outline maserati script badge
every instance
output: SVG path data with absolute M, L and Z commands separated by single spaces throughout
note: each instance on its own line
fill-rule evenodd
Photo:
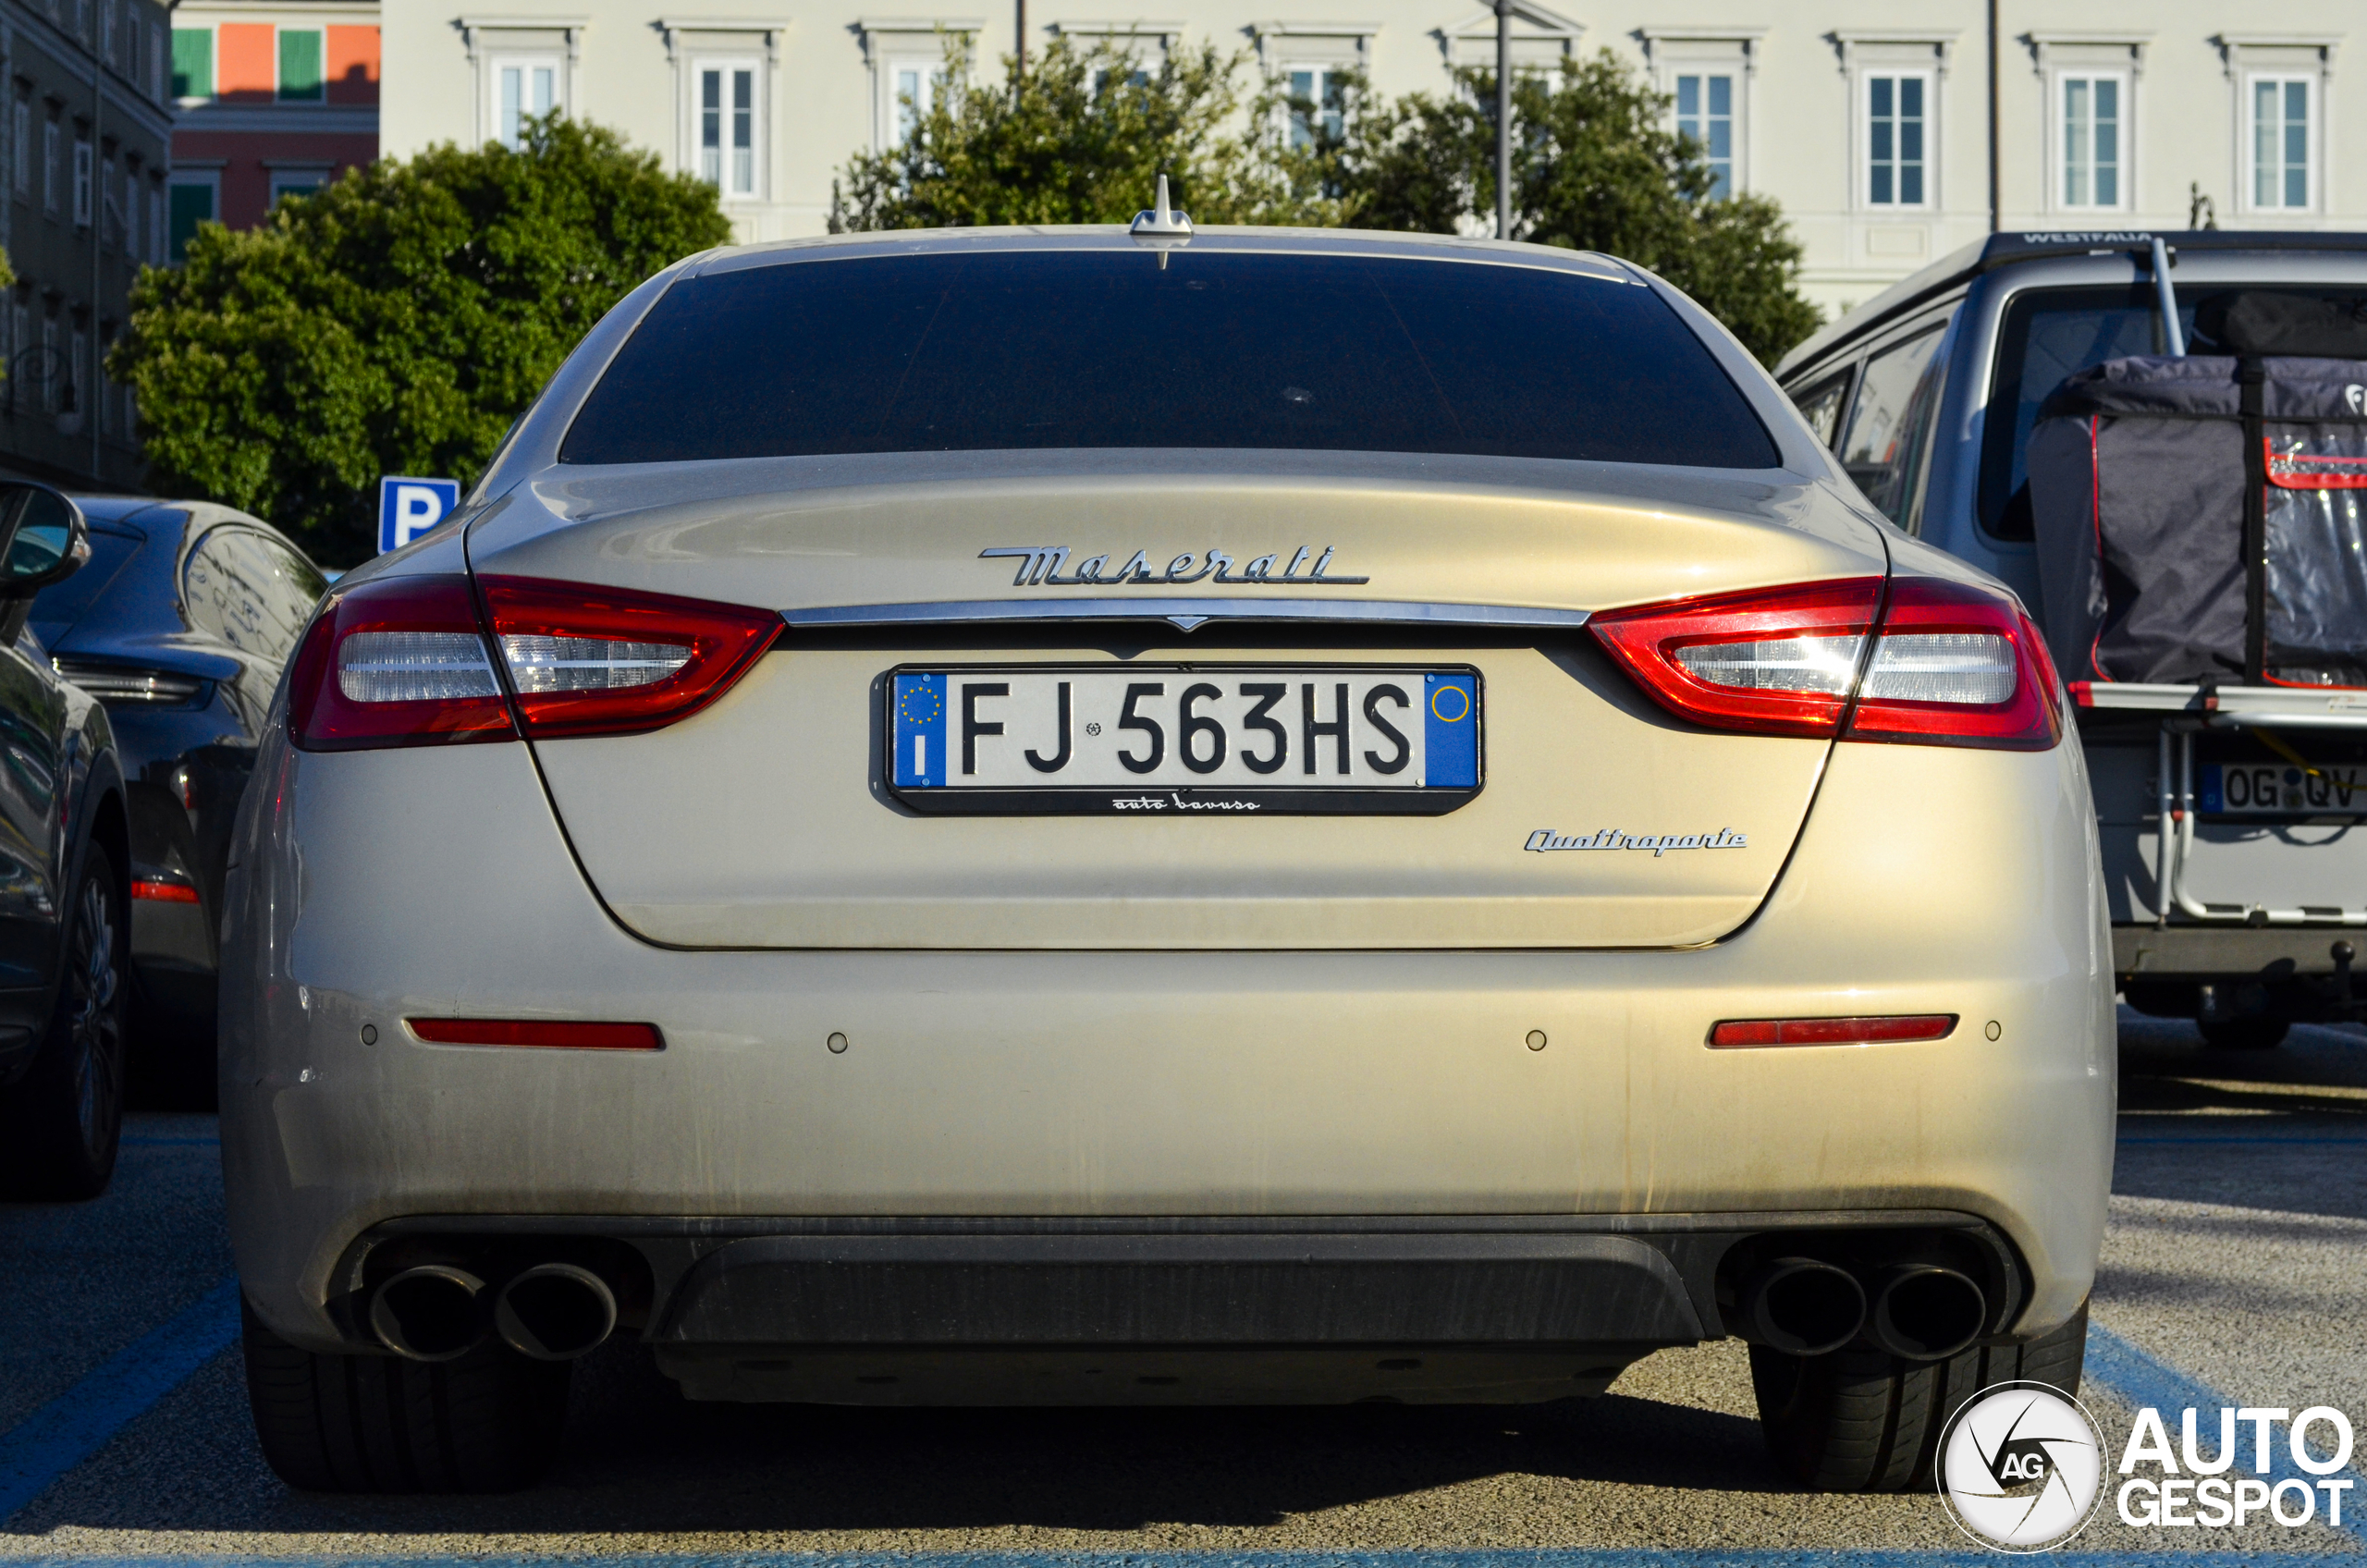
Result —
M 1241 563 L 1236 573 L 1234 557 L 1221 550 L 1177 554 L 1162 570 L 1155 571 L 1146 550 L 1137 549 L 1113 573 L 1107 569 L 1112 555 L 1103 553 L 1081 559 L 1067 576 L 1061 574 L 1072 553 L 1070 546 L 990 547 L 980 552 L 981 558 L 1013 558 L 1019 561 L 1013 586 L 1074 586 L 1168 585 L 1190 583 L 1208 579 L 1229 585 L 1364 584 L 1368 577 L 1329 575 L 1334 547 L 1328 545 L 1317 557 L 1309 546 L 1300 545 L 1281 571 L 1274 570 L 1282 557 L 1280 552 L 1258 556 Z M 1299 573 L 1313 557 L 1313 567 L 1303 576 Z

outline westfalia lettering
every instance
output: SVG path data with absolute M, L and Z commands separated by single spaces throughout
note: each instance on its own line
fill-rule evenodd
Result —
M 1550 829 L 1539 829 L 1530 835 L 1523 848 L 1532 851 L 1616 850 L 1650 850 L 1657 858 L 1672 850 L 1748 848 L 1746 835 L 1724 827 L 1712 834 L 1699 833 L 1681 835 L 1636 835 L 1607 827 L 1587 836 L 1559 834 Z

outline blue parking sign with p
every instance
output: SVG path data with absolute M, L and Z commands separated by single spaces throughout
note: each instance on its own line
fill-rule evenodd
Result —
M 384 553 L 400 548 L 436 526 L 457 507 L 460 492 L 458 481 L 388 475 L 381 480 L 379 552 Z

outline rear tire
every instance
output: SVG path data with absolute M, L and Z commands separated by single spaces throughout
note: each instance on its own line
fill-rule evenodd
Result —
M 2198 1020 L 2197 1026 L 2207 1045 L 2214 1048 L 2238 1050 L 2264 1050 L 2279 1047 L 2287 1037 L 2291 1024 L 2286 1020 L 2260 1018 L 2240 1018 L 2229 1020 Z
M 1931 1486 L 1939 1438 L 1955 1411 L 1984 1387 L 2017 1380 L 2042 1382 L 2076 1395 L 2083 1365 L 2088 1307 L 2084 1302 L 2069 1322 L 2038 1340 L 2019 1345 L 1976 1347 L 1940 1362 L 1909 1362 L 1876 1352 L 1846 1350 L 1818 1357 L 1800 1357 L 1758 1346 L 1750 1347 L 1752 1378 L 1763 1432 L 1776 1464 L 1792 1478 L 1816 1490 L 1878 1493 Z
M 300 1349 L 276 1336 L 242 1303 L 244 1355 L 251 1406 L 264 1455 L 279 1477 L 299 1490 L 355 1493 L 494 1493 L 522 1489 L 540 1478 L 557 1450 L 565 1415 L 572 1363 L 533 1362 L 492 1341 L 448 1363 L 422 1364 L 389 1355 L 316 1354 Z
M 72 1200 L 90 1199 L 105 1191 L 119 1148 L 127 1075 L 128 918 L 111 859 L 102 845 L 86 845 L 80 873 L 66 909 L 57 993 L 38 1055 L 24 1078 L 0 1096 L 0 1191 L 15 1196 Z

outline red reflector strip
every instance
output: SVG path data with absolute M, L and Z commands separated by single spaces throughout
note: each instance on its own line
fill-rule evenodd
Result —
M 617 1050 L 662 1050 L 663 1038 L 656 1025 L 643 1023 L 590 1023 L 534 1020 L 413 1018 L 405 1020 L 413 1034 L 423 1041 L 440 1044 Z
M 135 900 L 196 904 L 200 902 L 199 895 L 193 886 L 154 881 L 135 881 L 130 884 L 131 897 Z
M 1710 1045 L 1723 1048 L 1760 1047 L 1930 1040 L 1943 1038 L 1954 1031 L 1957 1014 L 1738 1021 L 1721 1022 L 1712 1028 Z

